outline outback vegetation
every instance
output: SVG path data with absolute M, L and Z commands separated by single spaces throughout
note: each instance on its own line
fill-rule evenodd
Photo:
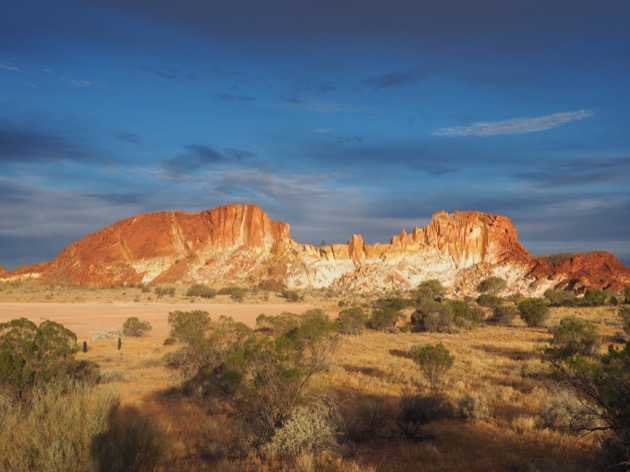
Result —
M 630 470 L 630 313 L 626 292 L 614 294 L 594 292 L 581 296 L 550 290 L 542 299 L 502 298 L 503 282 L 489 279 L 480 283 L 478 299 L 449 300 L 439 281 L 427 281 L 410 291 L 366 296 L 332 290 L 270 292 L 239 287 L 216 289 L 200 285 L 163 291 L 162 297 L 181 299 L 182 307 L 168 314 L 169 336 L 156 336 L 147 322 L 130 316 L 119 330 L 90 342 L 89 349 L 82 350 L 75 334 L 60 324 L 45 320 L 38 325 L 22 317 L 0 325 L 0 470 L 219 470 L 354 471 L 407 470 L 482 470 L 551 471 Z M 249 325 L 195 307 L 196 298 L 221 299 L 237 304 L 274 299 L 286 304 L 287 311 L 277 316 L 261 314 Z M 156 296 L 143 286 L 123 289 L 129 298 Z M 293 314 L 294 300 L 309 300 L 320 307 Z M 111 338 L 125 336 L 121 350 Z

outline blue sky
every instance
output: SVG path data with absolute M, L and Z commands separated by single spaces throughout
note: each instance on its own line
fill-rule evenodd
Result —
M 626 0 L 581 1 L 415 0 L 267 0 L 200 1 L 196 0 L 4 0 L 0 5 L 0 264 L 9 268 L 54 258 L 66 245 L 116 221 L 140 213 L 164 210 L 198 211 L 229 203 L 256 202 L 274 219 L 290 222 L 293 239 L 303 242 L 346 242 L 353 233 L 361 233 L 368 242 L 386 242 L 401 230 L 425 225 L 435 211 L 474 210 L 507 215 L 516 223 L 521 241 L 533 255 L 601 249 L 614 252 L 628 264 L 630 258 L 630 3 Z

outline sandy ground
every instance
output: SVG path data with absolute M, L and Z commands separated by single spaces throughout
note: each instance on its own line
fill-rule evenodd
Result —
M 150 322 L 152 326 L 151 336 L 167 336 L 169 332 L 167 320 L 169 312 L 177 310 L 187 311 L 196 310 L 205 310 L 215 320 L 221 315 L 229 316 L 254 328 L 256 317 L 263 313 L 267 315 L 277 315 L 286 311 L 301 313 L 316 306 L 312 304 L 302 303 L 280 304 L 210 304 L 197 303 L 193 304 L 139 303 L 118 302 L 110 303 L 89 302 L 81 303 L 24 303 L 10 302 L 0 304 L 0 323 L 16 318 L 25 317 L 38 324 L 47 319 L 58 322 L 74 332 L 80 340 L 89 338 L 91 332 L 120 327 L 128 317 L 135 316 L 141 320 Z

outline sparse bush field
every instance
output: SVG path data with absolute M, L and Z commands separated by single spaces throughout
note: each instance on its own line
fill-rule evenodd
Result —
M 325 312 L 313 311 L 303 316 L 288 313 L 280 317 L 263 316 L 255 333 L 218 315 L 172 316 L 174 344 L 164 345 L 165 336 L 149 335 L 128 340 L 120 352 L 109 340 L 92 340 L 88 353 L 74 353 L 75 359 L 99 363 L 102 376 L 111 380 L 85 392 L 94 402 L 114 388 L 124 403 L 114 408 L 109 403 L 103 408 L 97 434 L 89 436 L 84 420 L 88 444 L 99 444 L 99 449 L 80 456 L 89 466 L 80 470 L 103 470 L 98 458 L 115 452 L 121 457 L 135 457 L 144 466 L 136 470 L 322 470 L 326 471 L 411 470 L 443 471 L 445 466 L 470 470 L 592 470 L 603 461 L 597 455 L 605 438 L 618 438 L 611 432 L 593 433 L 585 437 L 570 428 L 586 399 L 579 391 L 559 390 L 550 364 L 542 361 L 541 347 L 557 347 L 570 343 L 582 330 L 570 330 L 573 334 L 554 343 L 554 332 L 526 327 L 524 320 L 512 319 L 511 326 L 475 321 L 476 329 L 470 330 L 454 321 L 468 305 L 441 300 L 452 312 L 452 329 L 435 332 L 398 332 L 391 327 L 409 322 L 409 316 L 420 304 L 412 297 L 396 294 L 387 299 L 413 300 L 414 306 L 402 308 L 407 318 L 404 322 L 398 310 L 382 331 L 359 328 L 364 320 L 357 310 L 345 323 L 329 322 L 323 314 L 342 311 L 323 291 L 320 303 Z M 618 306 L 550 308 L 546 325 L 561 326 L 560 321 L 571 315 L 596 327 L 604 346 L 592 345 L 593 354 L 605 354 L 606 344 L 624 324 Z M 448 371 L 448 388 L 436 394 L 409 354 L 414 346 L 440 344 L 456 359 Z M 184 372 L 167 367 L 163 357 L 196 343 L 202 347 L 193 368 Z M 5 396 L 0 395 L 0 426 L 0 449 L 10 435 Z M 590 360 L 609 379 L 623 364 L 624 354 L 613 354 L 609 370 Z M 276 404 L 275 398 L 294 398 L 290 408 L 266 410 Z M 270 411 L 279 423 L 269 430 L 259 411 Z M 308 368 L 316 368 L 296 396 L 292 394 Z M 319 342 L 340 331 L 335 347 Z M 365 302 L 361 308 L 364 314 L 384 309 Z M 129 422 L 128 426 L 117 426 L 109 416 Z M 77 468 L 57 463 L 57 470 Z M 181 365 L 189 365 L 184 352 Z M 144 451 L 151 451 L 152 463 Z

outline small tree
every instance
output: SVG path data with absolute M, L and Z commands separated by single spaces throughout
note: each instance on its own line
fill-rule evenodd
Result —
M 529 298 L 521 301 L 518 306 L 521 317 L 529 327 L 535 327 L 542 326 L 548 317 L 549 315 L 549 309 L 542 298 Z
M 501 292 L 507 288 L 507 282 L 503 279 L 499 277 L 493 276 L 487 279 L 486 279 L 480 283 L 477 287 L 477 291 L 481 293 L 488 293 L 492 295 L 496 295 Z
M 574 429 L 588 432 L 593 431 L 606 431 L 610 434 L 604 444 L 603 452 L 606 457 L 605 461 L 612 465 L 605 470 L 628 470 L 630 463 L 630 341 L 621 350 L 610 345 L 606 355 L 589 359 L 582 357 L 571 357 L 556 365 L 559 375 L 582 397 L 590 401 L 571 420 Z
M 379 330 L 383 331 L 394 327 L 396 323 L 400 316 L 400 312 L 392 308 L 387 308 L 383 309 L 378 309 L 373 311 L 370 317 L 367 322 L 367 326 L 371 329 Z
M 206 332 L 209 328 L 211 320 L 209 315 L 206 311 L 196 310 L 189 312 L 185 312 L 177 310 L 168 314 L 168 323 L 171 327 L 171 336 L 178 338 L 183 342 L 190 344 L 194 344 L 203 341 Z
M 129 317 L 123 324 L 123 336 L 141 337 L 145 333 L 151 331 L 152 327 L 150 323 L 146 321 L 141 321 L 136 317 Z
M 0 389 L 4 388 L 20 400 L 36 386 L 44 384 L 56 378 L 75 375 L 79 377 L 88 366 L 75 360 L 73 356 L 78 350 L 76 335 L 61 324 L 48 320 L 43 322 L 38 326 L 26 318 L 20 318 L 4 323 L 0 323 Z
M 445 294 L 446 290 L 439 280 L 435 279 L 430 279 L 420 283 L 414 292 L 414 296 L 418 302 L 419 301 L 425 299 L 433 299 L 441 297 Z
M 421 346 L 417 346 L 412 349 L 410 353 L 412 358 L 418 365 L 429 382 L 432 389 L 437 390 L 443 383 L 443 376 L 453 365 L 455 358 L 443 344 L 428 344 Z
M 451 332 L 453 323 L 453 312 L 450 305 L 441 303 L 433 300 L 425 299 L 416 311 L 412 314 L 411 319 L 415 331 L 442 332 Z

